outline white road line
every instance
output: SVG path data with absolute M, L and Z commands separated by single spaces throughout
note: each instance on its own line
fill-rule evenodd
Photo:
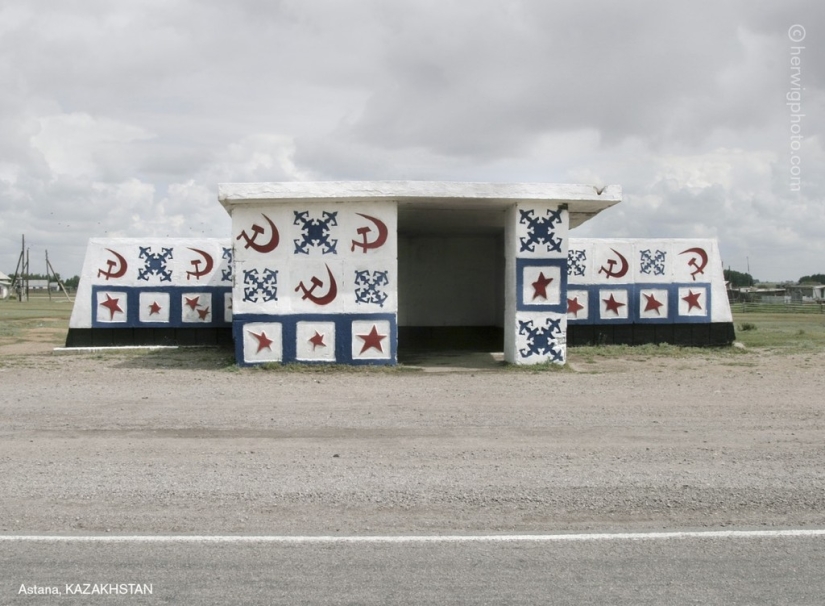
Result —
M 825 536 L 825 529 L 798 529 L 792 530 L 736 531 L 688 531 L 633 533 L 554 534 L 508 535 L 390 535 L 338 536 L 238 535 L 94 535 L 88 536 L 34 535 L 0 535 L 0 543 L 19 542 L 133 543 L 267 543 L 300 544 L 369 543 L 460 543 L 483 542 L 565 542 L 674 540 L 683 539 L 718 539 L 805 538 Z

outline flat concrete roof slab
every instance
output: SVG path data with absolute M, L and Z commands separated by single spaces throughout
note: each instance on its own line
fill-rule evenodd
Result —
M 576 184 L 447 182 L 424 181 L 329 181 L 315 182 L 228 183 L 218 185 L 219 200 L 228 212 L 238 205 L 266 203 L 283 203 L 299 201 L 393 201 L 398 203 L 400 210 L 431 209 L 465 211 L 490 211 L 498 207 L 503 209 L 514 203 L 530 201 L 542 201 L 567 204 L 570 215 L 570 228 L 575 227 L 607 208 L 621 202 L 621 185 L 611 185 L 600 187 Z

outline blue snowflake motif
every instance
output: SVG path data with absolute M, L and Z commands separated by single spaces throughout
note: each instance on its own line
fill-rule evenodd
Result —
M 167 262 L 173 258 L 173 248 L 162 248 L 161 253 L 153 253 L 151 247 L 139 247 L 140 252 L 139 257 L 144 260 L 144 267 L 138 270 L 138 279 L 148 281 L 151 276 L 159 277 L 161 282 L 171 281 L 172 274 L 172 270 L 167 268 Z
M 256 269 L 244 270 L 244 282 L 243 301 L 257 302 L 261 301 L 266 302 L 277 301 L 277 270 L 264 269 L 262 274 Z
M 586 254 L 586 250 L 583 249 L 579 250 L 569 249 L 567 259 L 567 276 L 584 276 L 586 271 L 586 267 L 585 263 L 587 258 Z
M 640 251 L 640 270 L 642 274 L 664 275 L 665 271 L 666 251 L 657 250 L 652 254 L 650 249 Z
M 547 209 L 547 217 L 536 217 L 534 210 L 520 210 L 519 224 L 527 225 L 527 237 L 520 237 L 520 252 L 536 252 L 536 245 L 544 246 L 547 252 L 561 252 L 562 238 L 555 235 L 554 226 L 562 224 L 562 209 L 555 210 Z
M 227 268 L 222 270 L 222 275 L 221 279 L 225 282 L 232 282 L 233 276 L 233 255 L 232 248 L 226 248 L 222 247 L 223 254 L 222 255 L 222 259 L 227 259 Z
M 309 218 L 309 211 L 294 211 L 294 225 L 302 225 L 301 238 L 294 240 L 296 254 L 300 253 L 309 254 L 309 248 L 322 248 L 322 254 L 337 254 L 336 246 L 339 240 L 330 238 L 331 227 L 337 226 L 337 212 L 322 211 L 322 218 Z
M 544 326 L 534 326 L 533 320 L 519 321 L 519 335 L 527 335 L 527 348 L 520 349 L 519 352 L 522 358 L 526 358 L 535 355 L 547 355 L 549 360 L 556 362 L 563 362 L 563 351 L 559 346 L 557 335 L 561 334 L 561 319 L 546 318 Z
M 355 270 L 355 283 L 356 287 L 355 291 L 356 303 L 370 303 L 377 304 L 382 307 L 389 295 L 379 288 L 389 285 L 388 271 L 383 271 Z

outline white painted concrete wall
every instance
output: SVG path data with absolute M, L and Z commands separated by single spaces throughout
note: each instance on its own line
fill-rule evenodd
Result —
M 722 264 L 717 239 L 618 239 L 570 238 L 568 265 L 568 298 L 587 297 L 598 291 L 609 297 L 611 293 L 608 289 L 614 285 L 619 289 L 613 293 L 617 301 L 626 289 L 620 288 L 629 285 L 650 285 L 651 292 L 639 291 L 638 296 L 652 295 L 667 304 L 685 307 L 683 297 L 695 293 L 700 293 L 695 306 L 688 311 L 675 309 L 677 323 L 680 315 L 695 321 L 701 314 L 710 322 L 733 322 L 726 290 Z M 677 285 L 673 302 L 667 302 L 660 295 L 670 285 Z M 627 313 L 628 306 L 637 305 L 638 301 L 621 300 L 621 313 Z M 578 316 L 568 315 L 568 321 L 582 320 L 583 309 Z M 704 298 L 710 298 L 710 310 L 704 309 Z M 605 320 L 618 319 L 607 314 Z
M 334 198 L 322 201 L 300 199 L 254 200 L 230 206 L 235 264 L 235 285 L 233 291 L 234 325 L 237 359 L 248 364 L 285 361 L 356 363 L 394 363 L 397 345 L 398 274 L 397 267 L 397 207 L 393 201 L 341 200 Z
M 187 316 L 168 317 L 170 306 L 158 300 L 163 309 L 149 317 L 142 305 L 147 295 L 155 293 L 169 303 L 169 288 L 185 289 L 193 296 L 204 293 L 203 303 L 210 299 L 210 313 L 203 318 L 204 303 L 197 307 L 202 313 L 194 318 L 199 322 L 231 322 L 231 250 L 229 242 L 222 239 L 200 238 L 91 238 L 88 243 L 79 285 L 70 321 L 70 328 L 91 328 L 95 321 L 110 323 L 114 327 L 127 325 L 138 326 L 142 320 L 166 324 L 184 323 L 194 325 Z M 211 301 L 212 296 L 220 296 L 222 300 L 218 306 L 226 311 L 220 319 L 211 315 L 211 311 L 215 306 Z M 126 304 L 135 292 L 139 294 L 140 310 L 129 309 Z M 101 303 L 114 298 L 119 303 L 108 308 L 101 308 Z M 175 301 L 174 308 L 179 307 L 179 301 Z

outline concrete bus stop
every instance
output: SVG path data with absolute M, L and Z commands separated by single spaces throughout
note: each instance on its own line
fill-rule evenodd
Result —
M 66 347 L 134 345 L 233 345 L 239 364 L 285 363 L 396 364 L 402 354 L 417 349 L 500 351 L 512 364 L 565 363 L 568 345 L 667 343 L 702 346 L 731 344 L 734 334 L 718 243 L 712 239 L 603 239 L 570 237 L 570 230 L 622 200 L 619 186 L 378 181 L 374 182 L 220 184 L 217 196 L 231 218 L 231 239 L 189 238 L 94 238 L 89 241 Z
M 504 359 L 513 364 L 565 361 L 567 257 L 569 230 L 621 200 L 621 188 L 572 185 L 417 182 L 324 182 L 296 183 L 220 184 L 219 199 L 232 217 L 236 287 L 233 291 L 233 325 L 238 360 L 247 363 L 274 361 L 335 361 L 345 363 L 394 363 L 404 342 L 465 340 L 503 333 Z

